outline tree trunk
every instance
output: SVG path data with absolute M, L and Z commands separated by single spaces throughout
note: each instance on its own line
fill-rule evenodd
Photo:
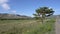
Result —
M 41 17 L 42 23 L 44 23 L 45 18 L 45 14 L 42 14 L 42 19 Z
M 43 25 L 43 18 L 41 16 L 41 21 Z

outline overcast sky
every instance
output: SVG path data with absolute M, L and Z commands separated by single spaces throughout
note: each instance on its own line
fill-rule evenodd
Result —
M 30 16 L 32 16 L 33 13 L 35 13 L 35 11 L 37 8 L 46 6 L 54 9 L 55 11 L 55 13 L 53 14 L 58 15 L 60 14 L 60 0 L 0 0 L 0 13 L 7 13 L 18 14 Z

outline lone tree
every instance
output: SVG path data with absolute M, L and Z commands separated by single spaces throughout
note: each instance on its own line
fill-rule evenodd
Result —
M 46 16 L 47 17 L 53 15 L 54 12 L 52 8 L 46 7 L 40 7 L 40 8 L 36 10 L 36 14 L 32 14 L 34 15 L 36 19 L 41 19 L 42 20 L 42 24 L 43 22 Z

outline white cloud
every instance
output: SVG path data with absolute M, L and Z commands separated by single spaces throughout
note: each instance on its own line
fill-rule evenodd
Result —
M 0 0 L 0 5 L 3 9 L 7 10 L 11 10 L 11 8 L 8 3 L 10 1 L 8 0 Z M 14 10 L 10 11 L 15 14 L 17 12 Z
M 6 4 L 2 4 L 3 9 L 8 10 L 10 9 L 9 5 L 5 3 Z
M 16 10 L 13 10 L 12 13 L 16 13 Z
M 9 1 L 7 0 L 0 0 L 0 4 L 7 3 Z
M 0 4 L 3 9 L 7 10 L 11 9 L 10 8 L 9 4 L 6 3 L 10 0 L 0 0 Z

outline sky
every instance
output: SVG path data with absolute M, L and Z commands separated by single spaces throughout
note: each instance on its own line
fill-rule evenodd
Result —
M 34 16 L 32 14 L 36 12 L 34 11 L 40 7 L 44 7 L 44 6 L 48 7 L 53 8 L 54 12 L 55 11 L 54 15 L 59 15 L 60 13 L 60 0 L 0 0 L 0 13 L 4 13 L 15 14 L 25 15 L 30 16 Z

